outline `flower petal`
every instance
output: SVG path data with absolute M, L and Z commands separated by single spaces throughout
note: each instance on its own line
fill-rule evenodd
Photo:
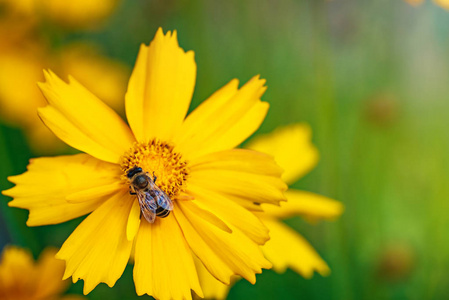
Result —
M 39 109 L 39 115 L 47 126 L 62 140 L 71 146 L 87 153 L 99 159 L 109 162 L 115 163 L 119 162 L 119 157 L 130 148 L 134 140 L 132 133 L 124 121 L 110 108 L 75 80 L 69 76 L 69 83 L 67 84 L 50 71 L 45 73 L 46 83 L 39 83 L 39 86 L 50 105 Z
M 175 144 L 179 147 L 181 153 L 185 153 L 189 160 L 199 157 L 205 154 L 234 148 L 256 131 L 264 119 L 268 109 L 268 103 L 260 101 L 260 97 L 266 91 L 265 81 L 256 76 L 238 90 L 238 84 L 238 80 L 233 80 L 215 93 L 205 101 L 187 117 L 182 127 L 174 139 Z
M 253 284 L 255 283 L 255 273 L 261 273 L 262 268 L 270 268 L 271 264 L 264 258 L 257 244 L 252 241 L 237 228 L 230 226 L 233 232 L 229 233 L 209 224 L 203 219 L 195 215 L 189 207 L 189 201 L 179 201 L 174 210 L 175 216 L 190 247 L 202 262 L 211 274 L 224 283 L 229 285 L 231 276 L 237 274 L 242 276 Z
M 92 188 L 73 193 L 66 196 L 66 200 L 71 203 L 77 203 L 84 202 L 97 199 L 105 195 L 109 195 L 123 188 L 123 182 L 117 181 L 110 184 L 102 185 L 97 186 Z
M 269 239 L 268 230 L 260 220 L 253 213 L 219 193 L 208 191 L 197 186 L 189 185 L 188 192 L 195 197 L 195 202 L 212 212 L 218 217 L 233 225 L 240 230 L 247 236 L 255 242 L 260 245 L 264 244 Z
M 290 268 L 301 275 L 306 278 L 312 277 L 314 270 L 325 276 L 329 274 L 330 270 L 326 263 L 323 261 L 310 244 L 298 233 L 282 223 L 270 218 L 264 218 L 263 221 L 270 231 L 271 238 L 262 248 L 267 259 L 273 264 L 273 269 L 279 273 L 285 272 L 286 268 Z
M 171 213 L 166 219 L 157 218 L 153 225 L 143 220 L 136 238 L 135 252 L 134 280 L 138 296 L 148 294 L 158 299 L 191 299 L 191 290 L 201 297 L 203 296 L 196 271 L 191 252 L 175 219 Z
M 145 142 L 156 137 L 168 142 L 181 125 L 188 110 L 193 93 L 196 77 L 196 65 L 193 51 L 185 52 L 178 44 L 176 31 L 164 34 L 160 27 L 149 46 L 142 45 L 140 49 L 136 64 L 129 82 L 126 98 L 126 112 L 129 123 L 137 140 L 141 142 Z
M 64 262 L 55 258 L 56 252 L 57 254 L 57 249 L 51 248 L 46 248 L 40 255 L 39 260 L 37 264 L 36 277 L 36 292 L 35 299 L 52 299 L 51 295 L 52 296 L 56 296 L 60 294 L 65 291 L 68 287 L 68 282 L 63 281 L 62 278 L 64 272 L 65 266 Z
M 206 221 L 211 225 L 215 226 L 220 229 L 229 233 L 232 233 L 232 231 L 224 221 L 223 221 L 219 218 L 212 212 L 206 209 L 204 209 L 202 203 L 198 201 L 190 201 L 185 205 L 191 210 L 192 214 L 193 214 Z
M 127 238 L 129 241 L 133 241 L 139 229 L 141 220 L 140 218 L 141 212 L 140 205 L 137 199 L 135 199 L 128 218 L 127 229 Z
M 112 193 L 117 190 L 109 190 L 104 195 L 96 194 L 97 197 L 90 197 L 87 193 L 88 200 L 76 203 L 70 203 L 65 199 L 68 195 L 100 186 L 114 184 L 120 180 L 119 168 L 115 165 L 97 159 L 85 154 L 32 159 L 28 167 L 28 171 L 20 175 L 9 177 L 10 181 L 17 185 L 12 188 L 1 193 L 15 199 L 8 204 L 10 206 L 28 209 L 30 213 L 27 225 L 36 226 L 60 223 L 87 214 L 99 206 Z
M 33 287 L 36 275 L 33 271 L 33 265 L 34 263 L 32 255 L 29 251 L 15 246 L 6 246 L 3 250 L 0 262 L 0 295 L 8 294 L 16 290 L 18 286 L 29 287 Z M 30 274 L 30 276 L 23 276 L 24 272 Z
M 208 170 L 206 171 L 196 172 L 191 174 L 189 180 L 193 185 L 201 186 L 213 191 L 222 193 L 226 195 L 233 195 L 252 202 L 277 204 L 285 199 L 283 193 L 286 187 L 280 179 L 269 176 L 247 173 L 224 170 Z
M 189 183 L 196 186 L 200 186 L 209 190 L 227 195 L 237 196 L 242 199 L 249 201 L 251 205 L 255 202 L 260 203 L 271 203 L 276 204 L 285 199 L 282 192 L 288 188 L 280 178 L 281 171 L 270 156 L 253 151 L 233 149 L 210 154 L 206 156 L 192 161 L 190 170 Z
M 282 203 L 280 207 L 271 205 L 263 205 L 263 208 L 267 215 L 279 218 L 289 218 L 298 215 L 302 215 L 313 220 L 326 219 L 333 220 L 342 214 L 344 210 L 344 206 L 341 202 L 316 194 L 309 192 L 292 189 L 290 189 L 284 193 L 289 201 Z
M 199 279 L 203 292 L 205 299 L 226 299 L 230 289 L 230 285 L 226 285 L 219 281 L 213 276 L 209 272 L 198 258 L 194 257 L 195 264 L 198 274 Z
M 276 162 L 284 169 L 283 180 L 289 184 L 293 183 L 308 172 L 315 167 L 318 161 L 319 157 L 318 151 L 311 142 L 311 130 L 309 126 L 305 124 L 295 124 L 276 129 L 275 131 L 269 134 L 259 136 L 251 140 L 246 147 L 258 151 L 269 154 L 275 157 Z
M 280 177 L 283 171 L 275 162 L 272 156 L 257 151 L 242 149 L 232 149 L 230 150 L 216 152 L 197 158 L 189 162 L 190 168 L 191 171 L 213 169 L 234 170 L 242 172 L 269 175 L 277 177 Z
M 130 73 L 128 66 L 116 60 L 111 59 L 103 55 L 100 50 L 93 44 L 86 42 L 78 42 L 68 44 L 58 51 L 60 54 L 60 61 L 59 65 L 65 74 L 70 74 L 75 78 L 90 91 L 121 115 L 124 110 L 124 97 Z
M 79 279 L 84 279 L 84 294 L 88 293 L 97 285 L 102 281 L 112 287 L 123 272 L 129 259 L 132 246 L 132 241 L 127 241 L 126 231 L 126 227 L 133 200 L 127 191 L 122 191 L 111 198 L 99 207 L 80 224 L 65 242 L 58 253 L 56 258 L 66 260 L 66 268 L 64 278 L 72 277 L 74 283 Z

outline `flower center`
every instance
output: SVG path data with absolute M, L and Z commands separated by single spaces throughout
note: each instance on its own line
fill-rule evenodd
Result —
M 156 184 L 162 190 L 173 200 L 179 193 L 184 191 L 186 186 L 186 180 L 188 173 L 187 166 L 187 162 L 183 160 L 181 154 L 173 151 L 174 147 L 167 143 L 155 139 L 147 143 L 136 142 L 120 159 L 120 165 L 123 172 L 122 178 L 128 182 L 127 178 L 127 174 L 129 170 L 136 166 L 153 176 L 153 174 L 157 177 Z

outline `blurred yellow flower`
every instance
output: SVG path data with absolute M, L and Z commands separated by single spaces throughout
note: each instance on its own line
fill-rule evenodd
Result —
M 270 231 L 270 239 L 262 248 L 264 255 L 273 265 L 273 269 L 280 273 L 289 268 L 307 278 L 311 278 L 315 270 L 324 276 L 330 272 L 329 268 L 309 243 L 298 233 L 279 220 L 299 215 L 304 217 L 308 220 L 335 219 L 343 212 L 343 205 L 339 202 L 313 193 L 291 189 L 286 192 L 287 202 L 282 202 L 281 206 L 261 205 L 264 211 L 257 214 Z M 312 169 L 318 163 L 318 152 L 311 142 L 311 129 L 305 124 L 296 124 L 277 129 L 270 134 L 257 137 L 250 142 L 247 147 L 254 150 L 273 155 L 277 163 L 284 169 L 283 178 L 289 184 L 293 183 Z M 229 286 L 223 284 L 208 274 L 204 268 L 199 268 L 200 281 L 205 297 L 211 299 L 224 299 L 229 291 Z
M 0 299 L 5 300 L 38 300 L 49 299 L 80 300 L 85 298 L 73 295 L 62 296 L 62 294 L 68 287 L 69 282 L 62 280 L 64 269 L 64 262 L 54 258 L 57 251 L 56 249 L 48 248 L 43 252 L 37 262 L 34 261 L 32 255 L 26 250 L 13 246 L 8 246 L 3 249 L 0 265 Z
M 98 1 L 86 0 L 69 1 L 53 0 L 35 0 L 38 4 L 38 8 L 42 13 L 46 17 L 60 25 L 72 27 L 83 27 L 95 25 L 110 16 L 117 6 L 119 0 L 102 0 Z
M 3 14 L 0 14 L 0 51 L 9 50 L 12 48 L 18 49 L 22 49 L 35 42 L 36 34 L 35 30 L 36 28 L 37 21 L 35 17 L 9 12 L 10 13 L 3 12 Z M 0 8 L 1 10 L 1 3 Z
M 436 4 L 442 7 L 442 8 L 449 9 L 449 0 L 433 0 Z
M 6 8 L 9 14 L 24 15 L 32 15 L 35 13 L 37 0 L 0 0 L 0 5 L 1 5 Z
M 24 174 L 8 178 L 17 185 L 3 193 L 15 198 L 8 205 L 28 209 L 30 213 L 27 225 L 34 226 L 59 223 L 93 212 L 76 228 L 56 256 L 66 261 L 65 278 L 84 279 L 84 293 L 88 293 L 101 281 L 113 286 L 124 270 L 131 254 L 134 259 L 134 281 L 138 295 L 149 294 L 158 299 L 190 299 L 192 290 L 199 296 L 203 295 L 192 256 L 197 256 L 212 276 L 229 285 L 231 276 L 238 274 L 254 284 L 255 274 L 272 266 L 263 256 L 259 246 L 269 239 L 268 230 L 248 208 L 255 207 L 254 202 L 276 204 L 285 199 L 283 193 L 287 187 L 280 177 L 282 171 L 270 156 L 251 150 L 233 149 L 259 128 L 268 110 L 268 104 L 259 100 L 266 89 L 264 80 L 255 77 L 239 89 L 237 80 L 233 80 L 216 92 L 185 118 L 193 93 L 196 77 L 196 65 L 193 51 L 186 52 L 178 46 L 176 32 L 164 34 L 160 28 L 149 46 L 142 45 L 128 87 L 125 99 L 126 113 L 130 127 L 110 108 L 70 76 L 68 85 L 51 72 L 45 74 L 46 82 L 39 85 L 50 105 L 39 109 L 40 118 L 62 141 L 88 154 L 33 159 Z M 156 182 L 157 188 L 147 188 Z M 138 177 L 144 185 L 136 183 Z
M 129 73 L 129 69 L 122 64 L 102 56 L 93 46 L 79 43 L 75 45 L 69 45 L 62 49 L 60 54 L 53 57 L 48 57 L 46 49 L 41 47 L 36 47 L 20 50 L 14 48 L 0 53 L 0 104 L 0 117 L 10 125 L 24 129 L 30 144 L 34 150 L 40 153 L 53 153 L 64 146 L 40 120 L 36 112 L 37 108 L 46 105 L 45 100 L 35 82 L 43 80 L 42 70 L 45 65 L 51 65 L 65 75 L 69 74 L 77 77 L 81 83 L 91 90 L 94 94 L 100 97 L 113 108 L 121 114 L 124 110 L 122 98 L 126 90 L 126 79 Z
M 7 8 L 9 14 L 15 15 L 19 17 L 38 18 L 44 18 L 45 20 L 49 20 L 59 25 L 74 28 L 82 28 L 94 26 L 105 19 L 112 14 L 119 2 L 119 0 L 106 0 L 96 1 L 82 0 L 72 1 L 50 0 L 0 0 L 0 4 Z
M 443 8 L 448 9 L 449 9 L 449 0 L 433 0 L 433 2 Z M 421 4 L 425 2 L 425 0 L 403 0 L 406 2 L 414 6 L 420 5 Z

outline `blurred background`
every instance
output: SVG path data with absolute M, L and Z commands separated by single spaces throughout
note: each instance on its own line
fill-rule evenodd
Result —
M 55 140 L 37 118 L 36 107 L 45 105 L 35 82 L 43 80 L 42 68 L 50 68 L 65 78 L 70 73 L 123 115 L 123 99 L 128 78 L 141 43 L 149 44 L 159 26 L 165 31 L 177 29 L 181 48 L 194 51 L 198 69 L 197 82 L 191 110 L 233 77 L 245 82 L 257 73 L 267 80 L 268 90 L 262 98 L 272 106 L 258 133 L 267 133 L 279 126 L 299 122 L 309 122 L 313 131 L 313 140 L 321 155 L 319 166 L 292 187 L 318 193 L 343 202 L 347 210 L 338 221 L 311 224 L 297 217 L 285 221 L 305 236 L 330 266 L 332 273 L 327 278 L 317 274 L 309 281 L 290 270 L 281 275 L 268 270 L 257 276 L 256 286 L 240 280 L 231 290 L 228 299 L 448 299 L 449 287 L 449 216 L 449 143 L 447 125 L 449 118 L 449 15 L 444 2 L 420 1 L 293 0 L 203 1 L 148 0 L 86 1 L 78 1 L 71 7 L 60 7 L 65 1 L 41 0 L 38 5 L 26 0 L 0 0 L 0 190 L 12 187 L 5 177 L 25 172 L 30 157 L 76 152 Z M 29 248 L 36 257 L 48 244 L 59 247 L 82 219 L 58 225 L 32 228 L 26 227 L 27 211 L 7 207 L 8 198 L 0 194 L 0 248 L 9 243 Z M 132 281 L 132 267 L 128 267 L 113 289 L 101 283 L 87 299 L 137 299 Z M 69 293 L 82 293 L 82 281 L 71 286 Z

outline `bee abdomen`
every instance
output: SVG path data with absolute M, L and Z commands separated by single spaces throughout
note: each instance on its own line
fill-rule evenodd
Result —
M 156 216 L 161 217 L 159 218 L 164 218 L 168 216 L 170 214 L 170 210 L 167 210 L 161 207 L 158 207 L 156 211 Z

